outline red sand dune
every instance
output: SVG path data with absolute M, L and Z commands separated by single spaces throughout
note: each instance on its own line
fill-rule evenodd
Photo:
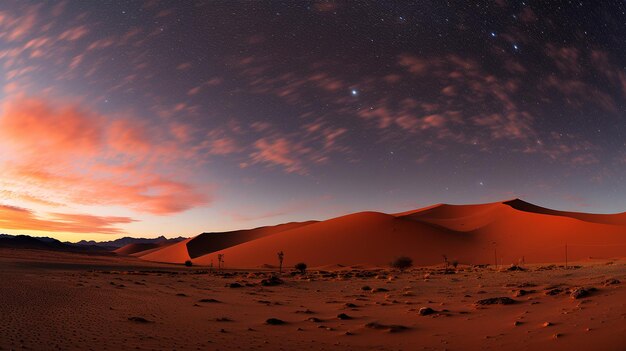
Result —
M 149 261 L 169 263 L 183 263 L 190 258 L 186 245 L 192 238 L 188 238 L 172 245 L 170 245 L 161 249 L 152 251 L 144 255 L 138 257 L 145 260 Z
M 120 255 L 134 256 L 137 257 L 142 256 L 154 251 L 159 250 L 171 245 L 178 243 L 178 241 L 162 241 L 164 242 L 152 243 L 134 243 L 128 244 L 113 251 L 114 252 Z
M 316 221 L 309 221 L 307 222 L 295 222 L 246 230 L 242 230 L 227 232 L 205 233 L 199 235 L 193 238 L 179 242 L 173 245 L 174 247 L 163 250 L 150 250 L 136 256 L 146 260 L 169 263 L 179 263 L 205 255 L 230 247 L 284 231 L 293 229 L 314 223 Z
M 626 214 L 600 215 L 550 210 L 516 199 L 509 201 L 478 205 L 437 205 L 422 209 L 393 215 L 375 212 L 362 212 L 319 222 L 310 222 L 219 234 L 219 240 L 214 242 L 208 233 L 175 245 L 140 257 L 144 259 L 162 262 L 181 263 L 192 257 L 194 264 L 205 265 L 217 260 L 217 254 L 224 254 L 226 267 L 258 267 L 268 264 L 277 265 L 276 252 L 285 251 L 285 265 L 291 265 L 301 261 L 311 266 L 334 265 L 386 265 L 396 257 L 402 255 L 410 256 L 418 266 L 442 263 L 442 255 L 466 264 L 493 264 L 497 255 L 499 264 L 511 264 L 523 260 L 528 263 L 565 261 L 565 245 L 568 245 L 568 259 L 572 261 L 591 258 L 623 257 L 626 252 Z M 175 246 L 177 255 L 172 255 L 171 251 Z M 227 240 L 230 234 L 233 240 Z
M 162 246 L 156 243 L 131 243 L 133 244 L 128 244 L 117 249 L 112 252 L 114 252 L 121 255 L 129 255 L 148 250 L 156 249 L 161 247 Z

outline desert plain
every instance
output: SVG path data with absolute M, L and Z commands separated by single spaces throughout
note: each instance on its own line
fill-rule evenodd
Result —
M 624 350 L 626 341 L 626 259 L 589 259 L 569 263 L 567 269 L 561 264 L 528 264 L 523 266 L 459 265 L 446 271 L 442 265 L 415 267 L 402 271 L 386 267 L 334 266 L 310 268 L 303 274 L 286 265 L 281 275 L 275 268 L 244 270 L 226 269 L 220 270 L 144 261 L 132 256 L 72 253 L 22 249 L 0 249 L 0 350 L 354 350 Z

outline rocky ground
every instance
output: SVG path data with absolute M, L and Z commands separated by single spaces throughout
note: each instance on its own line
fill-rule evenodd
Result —
M 0 350 L 23 349 L 48 350 L 88 349 L 95 350 L 228 350 L 232 349 L 311 350 L 363 349 L 382 350 L 529 350 L 623 350 L 626 343 L 626 260 L 583 262 L 567 269 L 554 265 L 535 265 L 516 270 L 461 266 L 448 274 L 439 267 L 415 268 L 402 273 L 388 269 L 329 268 L 325 270 L 310 270 L 305 274 L 287 272 L 273 279 L 270 271 L 225 271 L 220 274 L 202 268 L 152 264 L 131 258 L 57 253 L 23 250 L 0 250 Z

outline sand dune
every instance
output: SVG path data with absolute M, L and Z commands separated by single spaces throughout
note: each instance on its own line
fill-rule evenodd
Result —
M 128 244 L 113 251 L 119 255 L 127 255 L 138 257 L 146 255 L 169 246 L 174 245 L 180 242 L 180 240 L 170 240 L 166 241 L 146 243 L 134 243 Z
M 230 247 L 267 236 L 315 223 L 315 221 L 310 221 L 306 222 L 295 222 L 246 230 L 242 230 L 227 232 L 222 232 L 204 233 L 192 238 L 173 244 L 173 248 L 161 249 L 146 250 L 145 254 L 141 253 L 136 256 L 146 260 L 168 263 L 180 263 Z
M 160 249 L 152 251 L 151 249 L 149 253 L 138 257 L 142 259 L 149 261 L 167 263 L 183 263 L 191 258 L 188 253 L 186 244 L 193 238 L 189 238 L 184 240 Z
M 241 230 L 228 232 L 206 233 L 201 234 L 195 237 L 187 243 L 187 248 L 191 258 L 195 258 L 233 246 L 250 241 L 285 231 L 294 229 L 315 223 L 315 221 L 307 222 L 294 222 L 273 226 L 269 226 L 246 230 Z
M 285 265 L 292 265 L 301 260 L 311 266 L 338 265 L 366 265 L 385 266 L 396 257 L 402 255 L 410 256 L 417 265 L 430 265 L 442 263 L 444 255 L 453 260 L 468 264 L 494 264 L 508 264 L 520 262 L 560 262 L 565 260 L 565 244 L 569 261 L 596 258 L 623 257 L 626 250 L 626 214 L 601 215 L 550 210 L 516 199 L 508 201 L 477 205 L 451 205 L 443 204 L 393 215 L 375 212 L 363 212 L 314 223 L 308 222 L 226 233 L 203 234 L 189 241 L 176 244 L 177 256 L 166 249 L 157 250 L 140 258 L 160 262 L 182 263 L 186 259 L 192 259 L 195 264 L 206 265 L 217 261 L 217 254 L 224 254 L 226 267 L 260 267 L 267 264 L 277 265 L 276 252 L 285 251 Z
M 517 199 L 509 201 L 503 203 L 506 204 L 514 208 L 522 211 L 538 213 L 557 216 L 561 216 L 573 218 L 588 222 L 618 225 L 626 225 L 626 212 L 615 214 L 595 214 L 575 212 L 571 212 L 559 211 L 545 208 Z
M 129 255 L 145 251 L 154 249 L 162 247 L 161 246 L 161 245 L 154 243 L 131 243 L 133 244 L 128 244 L 124 246 L 113 251 L 114 252 L 121 255 Z

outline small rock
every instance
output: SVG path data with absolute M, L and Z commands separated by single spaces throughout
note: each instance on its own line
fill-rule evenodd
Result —
M 517 291 L 516 291 L 514 295 L 517 297 L 519 297 L 527 295 L 535 292 L 535 290 L 527 290 L 521 289 Z
M 204 298 L 206 299 L 202 299 L 197 302 L 208 303 L 219 303 L 221 302 L 217 300 L 212 298 Z
M 341 320 L 349 320 L 353 318 L 344 313 L 342 313 L 338 315 L 337 318 Z
M 281 325 L 286 324 L 286 322 L 282 320 L 275 318 L 270 318 L 266 320 L 266 324 L 271 325 Z
M 601 283 L 605 286 L 616 285 L 622 283 L 617 279 L 608 279 L 604 281 Z
M 496 297 L 492 298 L 489 298 L 480 300 L 475 303 L 477 305 L 491 305 L 495 304 L 508 305 L 516 303 L 516 300 L 514 300 L 508 297 Z
M 408 327 L 400 325 L 388 325 L 382 324 L 375 322 L 370 322 L 372 323 L 368 323 L 364 326 L 367 328 L 381 330 L 385 330 L 391 333 L 394 333 L 403 331 L 408 329 Z
M 276 276 L 272 276 L 268 278 L 261 280 L 261 285 L 264 286 L 275 286 L 279 285 L 284 284 L 284 281 Z
M 429 307 L 423 307 L 421 308 L 420 308 L 418 313 L 422 316 L 432 315 L 432 314 L 436 313 L 436 311 Z
M 589 290 L 582 288 L 576 288 L 571 292 L 570 297 L 573 299 L 578 299 L 586 297 L 588 297 L 590 294 Z
M 526 269 L 520 266 L 516 265 L 512 265 L 506 269 L 508 270 L 506 271 L 525 271 Z
M 236 282 L 228 284 L 229 288 L 239 288 L 243 287 L 243 285 L 239 283 Z
M 308 309 L 304 310 L 299 310 L 294 313 L 303 314 L 312 314 L 316 313 Z
M 133 317 L 129 317 L 128 320 L 131 321 L 141 323 L 148 323 L 152 322 L 142 317 L 134 316 Z

